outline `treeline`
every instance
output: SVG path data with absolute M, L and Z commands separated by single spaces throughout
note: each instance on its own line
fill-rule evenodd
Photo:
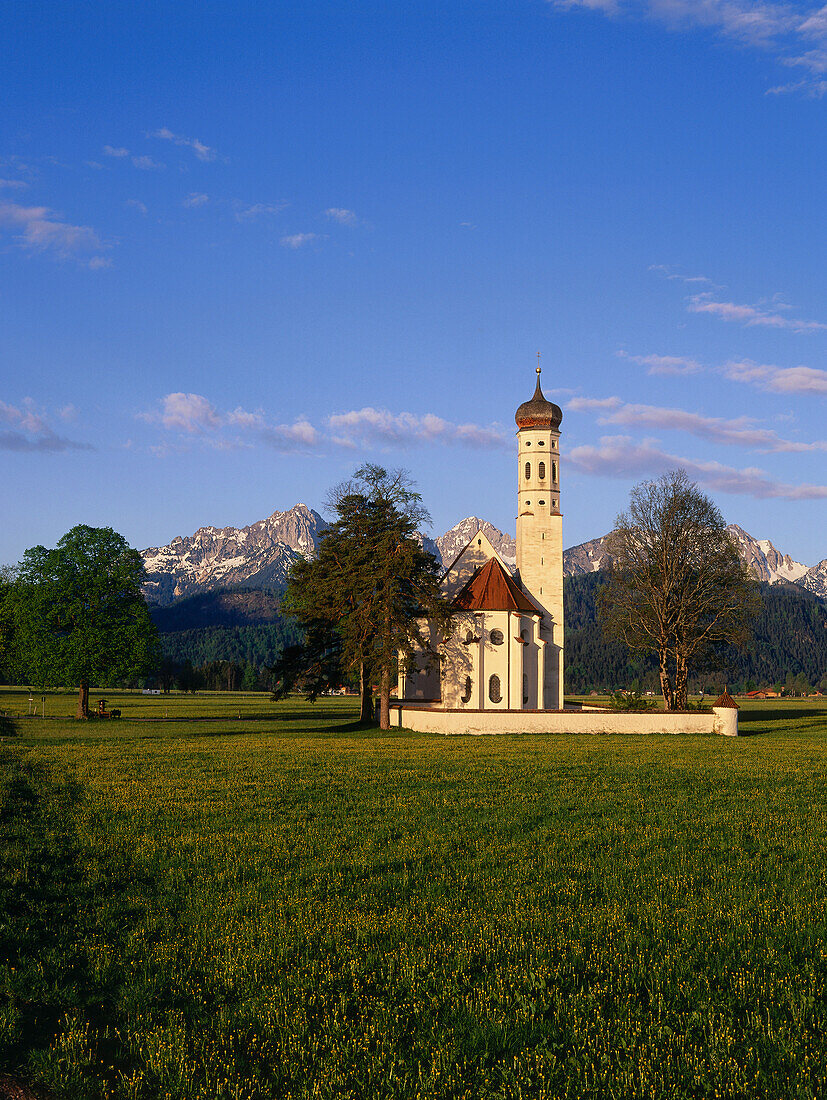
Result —
M 754 626 L 753 639 L 744 651 L 730 650 L 719 655 L 715 662 L 696 670 L 690 680 L 691 691 L 717 692 L 727 683 L 731 691 L 741 692 L 763 687 L 781 688 L 791 693 L 800 693 L 819 688 L 827 691 L 827 609 L 817 597 L 794 584 L 762 585 L 762 608 Z M 619 642 L 606 640 L 598 623 L 595 602 L 597 588 L 607 580 L 604 574 L 598 572 L 564 579 L 565 645 L 565 689 L 573 694 L 637 687 L 641 690 L 659 691 L 658 670 L 654 656 L 633 654 Z
M 273 691 L 274 679 L 268 667 L 257 665 L 248 661 L 212 660 L 196 666 L 191 660 L 176 661 L 165 657 L 160 664 L 158 674 L 150 681 L 166 693 L 174 689 L 185 692 L 212 691 Z
M 181 663 L 188 661 L 195 666 L 202 666 L 208 663 L 221 660 L 263 667 L 273 664 L 286 646 L 297 644 L 302 640 L 301 631 L 290 620 L 280 619 L 275 622 L 250 626 L 225 627 L 217 626 L 187 629 L 158 635 L 162 656 L 171 661 Z

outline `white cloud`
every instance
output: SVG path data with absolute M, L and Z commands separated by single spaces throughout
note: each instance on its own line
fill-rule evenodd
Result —
M 746 327 L 765 326 L 790 330 L 799 333 L 827 330 L 827 324 L 821 322 L 791 318 L 777 312 L 778 308 L 790 308 L 776 305 L 774 309 L 714 300 L 709 292 L 689 297 L 687 311 L 694 313 L 705 313 L 716 316 L 722 320 L 741 324 Z
M 168 394 L 162 399 L 161 422 L 165 428 L 183 431 L 191 434 L 214 430 L 221 426 L 221 420 L 214 406 L 200 394 L 177 392 Z
M 186 207 L 191 208 L 202 206 L 209 202 L 209 196 L 204 193 L 191 192 L 183 201 L 183 205 Z
M 79 226 L 57 220 L 53 212 L 48 207 L 24 207 L 17 204 L 0 202 L 0 225 L 19 230 L 14 239 L 20 247 L 32 252 L 48 252 L 62 259 L 73 258 L 92 267 L 102 266 L 99 255 L 88 258 L 90 253 L 98 253 L 107 247 L 101 240 L 95 230 L 88 226 Z
M 696 373 L 704 370 L 702 364 L 692 358 L 672 356 L 665 356 L 652 354 L 646 356 L 632 355 L 620 349 L 617 355 L 639 365 L 646 366 L 650 375 L 680 375 Z
M 27 397 L 19 407 L 0 401 L 0 423 L 10 426 L 0 430 L 0 450 L 23 452 L 63 452 L 71 450 L 93 450 L 89 444 L 76 442 L 56 434 L 46 420 L 44 414 L 36 411 L 33 402 Z
M 583 473 L 604 477 L 621 478 L 658 475 L 669 469 L 684 467 L 691 477 L 710 490 L 736 495 L 745 495 L 763 499 L 807 500 L 827 499 L 827 485 L 792 485 L 771 479 L 763 470 L 756 468 L 737 469 L 714 462 L 701 462 L 662 451 L 651 439 L 638 442 L 627 436 L 602 437 L 598 446 L 583 446 L 572 448 L 566 461 Z
M 331 440 L 339 445 L 351 447 L 360 446 L 405 447 L 424 443 L 461 444 L 466 446 L 502 448 L 509 446 L 509 439 L 496 427 L 485 428 L 472 424 L 455 424 L 430 413 L 418 415 L 407 412 L 393 413 L 385 409 L 365 408 L 332 415 L 328 418 L 328 426 L 333 434 Z
M 827 440 L 804 443 L 783 439 L 774 431 L 759 427 L 754 419 L 744 417 L 729 419 L 703 416 L 697 413 L 675 408 L 624 403 L 618 396 L 606 399 L 574 398 L 567 404 L 570 411 L 593 411 L 598 413 L 598 423 L 619 425 L 640 430 L 651 429 L 683 432 L 721 444 L 739 446 L 765 453 L 827 451 Z
M 319 443 L 319 433 L 304 417 L 300 417 L 292 424 L 269 423 L 262 411 L 252 412 L 239 407 L 229 412 L 222 412 L 203 395 L 178 392 L 165 395 L 156 411 L 138 414 L 139 418 L 152 423 L 158 423 L 166 430 L 199 439 L 214 449 L 228 449 L 251 445 L 258 442 L 283 453 L 306 451 Z M 181 449 L 181 443 L 174 445 L 167 442 L 153 448 L 154 453 L 164 454 Z
M 726 362 L 720 372 L 730 380 L 755 384 L 764 390 L 779 393 L 827 395 L 827 371 L 820 369 L 801 366 L 786 368 L 765 364 L 757 364 L 749 360 Z
M 132 156 L 132 164 L 137 168 L 143 170 L 158 170 L 166 168 L 164 164 L 156 161 L 148 155 Z
M 325 236 L 310 232 L 282 236 L 280 242 L 283 247 L 295 250 L 312 243 L 326 238 Z
M 147 136 L 169 141 L 176 145 L 190 148 L 198 159 L 205 162 L 213 161 L 218 156 L 217 152 L 196 138 L 190 138 L 176 134 L 165 127 L 158 130 L 150 132 Z
M 356 214 L 350 210 L 342 208 L 328 208 L 325 212 L 327 217 L 343 225 L 354 226 L 358 221 Z
M 655 21 L 674 31 L 703 31 L 760 51 L 777 62 L 787 65 L 801 65 L 815 75 L 827 71 L 827 8 L 813 9 L 805 3 L 779 0 L 548 0 L 560 12 L 590 11 L 613 17 L 625 16 L 631 19 Z M 799 90 L 810 95 L 822 95 L 817 79 L 805 79 L 795 84 L 769 89 L 774 93 Z
M 277 203 L 257 203 L 247 206 L 240 207 L 236 212 L 235 216 L 238 221 L 252 220 L 262 216 L 270 216 L 278 214 L 289 204 L 285 201 Z
M 129 156 L 129 149 L 122 147 L 114 147 L 110 145 L 104 145 L 102 152 L 107 156 L 114 158 L 124 158 Z
M 125 205 L 134 209 L 143 215 L 148 214 L 148 208 L 142 201 L 134 199 L 125 199 Z
M 17 189 L 24 189 L 29 186 L 25 181 L 21 180 L 5 179 L 0 179 L 0 188 Z

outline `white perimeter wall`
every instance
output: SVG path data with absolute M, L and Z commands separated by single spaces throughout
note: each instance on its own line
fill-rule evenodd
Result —
M 588 711 L 521 712 L 517 711 L 455 711 L 424 707 L 398 706 L 391 705 L 391 725 L 429 733 L 451 735 L 537 734 L 542 733 L 565 734 L 719 734 L 729 736 L 738 736 L 738 711 L 731 708 L 714 708 L 711 714 L 696 713 L 682 714 L 661 712 L 640 714 Z

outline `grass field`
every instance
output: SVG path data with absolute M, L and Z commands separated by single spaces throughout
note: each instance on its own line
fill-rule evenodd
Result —
M 252 1098 L 819 1097 L 827 1090 L 827 707 L 824 700 L 764 702 L 742 711 L 742 737 L 561 737 L 443 738 L 355 729 L 353 700 L 271 703 L 266 696 L 122 697 L 123 721 L 79 723 L 47 717 L 60 698 L 49 696 L 46 719 L 0 719 L 2 767 L 0 914 L 0 1067 L 66 1098 Z M 26 711 L 28 696 L 0 692 L 0 710 Z M 177 721 L 179 706 L 209 714 L 196 722 Z

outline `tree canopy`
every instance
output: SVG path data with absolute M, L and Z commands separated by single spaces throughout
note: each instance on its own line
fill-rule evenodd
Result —
M 609 580 L 597 599 L 603 630 L 609 637 L 621 639 L 631 650 L 657 653 L 662 694 L 667 709 L 686 708 L 689 669 L 720 645 L 744 645 L 760 605 L 756 586 L 741 560 L 718 507 L 693 484 L 683 469 L 637 485 L 631 492 L 629 510 L 619 515 L 606 546 L 612 561 Z
M 106 686 L 138 677 L 150 671 L 156 659 L 157 637 L 141 589 L 145 569 L 140 555 L 113 529 L 78 525 L 61 538 L 53 550 L 38 545 L 25 553 L 7 598 L 12 625 L 12 656 L 18 676 L 40 686 L 58 683 L 79 685 L 78 717 L 87 717 L 89 685 Z
M 414 650 L 430 649 L 420 627 L 424 615 L 444 623 L 451 615 L 439 587 L 439 563 L 421 546 L 416 526 L 429 518 L 404 471 L 390 472 L 370 463 L 357 470 L 352 480 L 335 488 L 329 500 L 337 518 L 322 535 L 318 555 L 312 560 L 296 562 L 291 571 L 283 605 L 304 626 L 306 635 L 302 661 L 296 651 L 288 654 L 279 671 L 297 678 L 303 669 L 311 696 L 325 684 L 350 672 L 359 674 L 362 691 L 362 720 L 366 719 L 372 678 L 379 680 L 380 726 L 388 728 L 390 687 L 399 660 L 413 659 Z

